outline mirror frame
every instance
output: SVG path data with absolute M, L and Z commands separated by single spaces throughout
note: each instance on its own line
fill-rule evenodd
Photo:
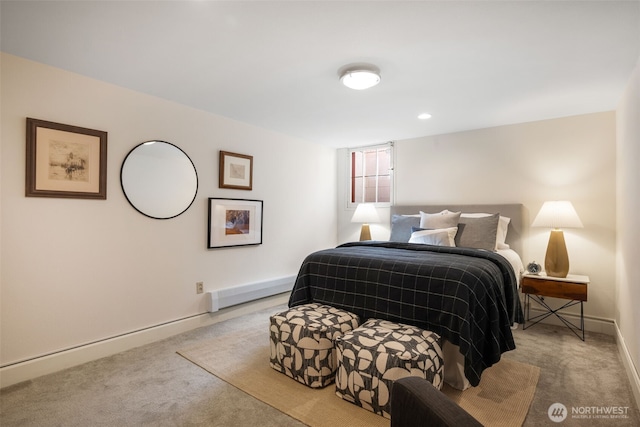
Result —
M 199 180 L 197 170 L 191 158 L 186 153 L 186 152 L 176 145 L 172 143 L 163 140 L 155 139 L 140 143 L 132 148 L 125 157 L 122 163 L 120 173 L 120 182 L 123 193 L 130 205 L 138 212 L 147 217 L 155 219 L 160 219 L 162 220 L 174 218 L 186 212 L 193 204 L 197 196 L 199 185 Z M 144 212 L 133 203 L 126 191 L 123 179 L 123 173 L 128 159 L 133 152 L 140 147 L 150 143 L 150 142 L 163 143 L 174 147 L 188 159 L 193 169 L 195 176 L 195 188 L 192 200 L 190 202 L 183 210 L 170 216 L 163 217 L 155 216 L 152 214 Z

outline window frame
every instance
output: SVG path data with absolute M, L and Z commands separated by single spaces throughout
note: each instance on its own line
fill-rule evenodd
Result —
M 347 208 L 354 209 L 361 203 L 370 203 L 377 207 L 388 207 L 392 205 L 394 200 L 395 187 L 394 186 L 394 171 L 395 167 L 394 162 L 394 143 L 392 141 L 386 143 L 349 148 L 347 151 L 347 177 L 346 184 Z M 389 202 L 378 202 L 352 201 L 353 191 L 353 183 L 354 179 L 353 174 L 354 169 L 353 158 L 353 152 L 362 152 L 374 150 L 389 149 Z M 381 176 L 376 173 L 376 177 Z

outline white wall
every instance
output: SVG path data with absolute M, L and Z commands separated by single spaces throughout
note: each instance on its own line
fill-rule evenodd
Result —
M 2 111 L 1 150 L 1 365 L 5 365 L 207 311 L 204 296 L 195 294 L 195 281 L 205 281 L 205 291 L 294 275 L 308 252 L 336 245 L 336 150 L 313 144 L 12 56 L 1 54 Z M 25 117 L 108 131 L 108 200 L 89 200 L 25 197 Z M 167 140 L 179 146 L 191 157 L 198 171 L 199 189 L 196 201 L 185 214 L 170 220 L 153 220 L 138 213 L 126 202 L 119 180 L 121 162 L 133 146 L 151 139 Z M 263 242 L 261 246 L 206 250 L 207 197 L 247 198 L 264 200 Z M 254 156 L 254 191 L 218 189 L 218 150 L 225 150 Z
M 618 161 L 617 176 L 618 180 L 617 195 L 617 274 L 616 311 L 615 316 L 624 346 L 629 355 L 629 369 L 635 381 L 636 398 L 640 403 L 640 382 L 637 371 L 640 367 L 640 311 L 637 306 L 640 301 L 640 227 L 638 216 L 640 209 L 640 60 L 639 60 L 617 109 L 617 157 Z
M 615 183 L 616 177 L 615 116 L 613 112 L 600 113 L 476 130 L 451 134 L 395 141 L 395 204 L 498 203 L 523 203 L 532 221 L 545 200 L 571 200 L 586 228 L 565 230 L 572 274 L 590 275 L 589 300 L 585 305 L 585 315 L 591 318 L 604 318 L 612 321 L 615 316 L 614 292 L 615 288 Z M 544 229 L 531 229 L 524 249 L 523 260 L 525 264 L 534 260 L 543 263 L 549 232 Z M 357 225 L 349 223 L 351 213 L 340 200 L 339 241 L 357 240 Z M 380 210 L 385 222 L 372 227 L 372 238 L 377 239 L 388 239 L 388 209 Z M 346 166 L 339 156 L 340 192 L 346 199 Z M 341 150 L 338 155 L 344 157 L 345 150 Z

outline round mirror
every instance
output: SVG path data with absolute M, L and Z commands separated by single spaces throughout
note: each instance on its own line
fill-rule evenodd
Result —
M 198 186 L 197 172 L 193 163 L 186 153 L 173 144 L 163 141 L 148 141 L 133 148 L 126 157 L 121 167 L 121 184 L 125 195 L 130 204 L 141 213 L 149 217 L 159 219 L 167 219 L 175 217 L 186 211 L 191 205 L 195 199 Z

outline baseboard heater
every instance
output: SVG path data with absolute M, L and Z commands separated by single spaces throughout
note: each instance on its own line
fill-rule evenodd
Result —
M 244 303 L 271 296 L 291 291 L 295 281 L 296 275 L 282 278 L 261 282 L 242 285 L 215 290 L 207 293 L 209 300 L 208 312 L 216 312 L 220 309 Z

